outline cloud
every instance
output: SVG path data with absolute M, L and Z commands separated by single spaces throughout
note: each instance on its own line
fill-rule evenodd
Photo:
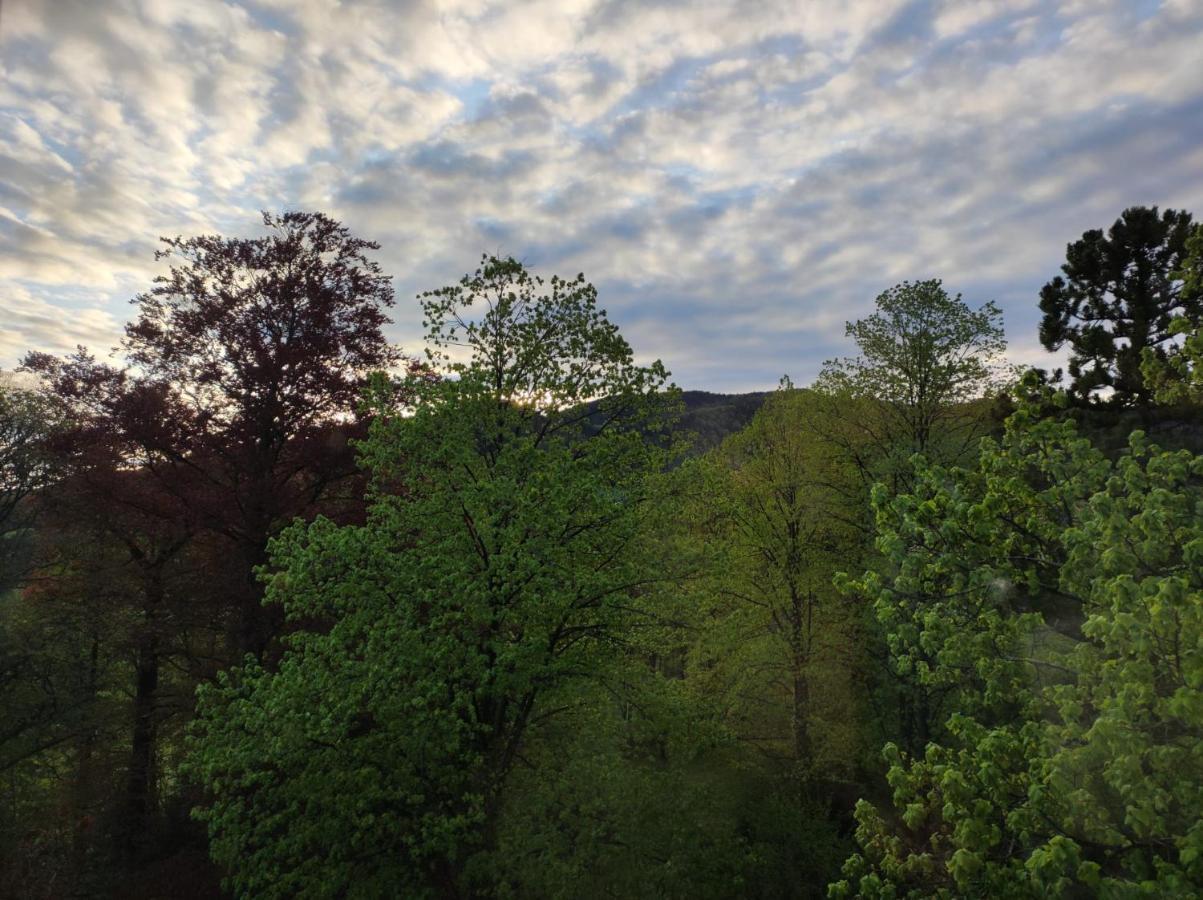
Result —
M 602 0 L 499 2 L 492 0 L 255 0 L 204 5 L 183 0 L 8 1 L 0 29 L 0 365 L 11 365 L 28 347 L 112 346 L 130 310 L 126 304 L 158 271 L 152 257 L 158 235 L 255 232 L 259 209 L 320 208 L 382 245 L 380 259 L 397 283 L 394 338 L 415 350 L 422 336 L 414 293 L 454 281 L 488 250 L 512 254 L 548 272 L 586 272 L 641 357 L 661 356 L 685 386 L 733 390 L 771 387 L 785 371 L 804 384 L 825 358 L 846 354 L 843 321 L 868 312 L 877 293 L 903 278 L 939 277 L 975 305 L 994 298 L 1003 306 L 1016 359 L 1038 361 L 1036 295 L 1058 269 L 1066 243 L 1136 203 L 1203 209 L 1203 87 L 1196 74 L 1203 19 L 1198 3 L 870 0 L 848 4 Z
M 60 353 L 69 353 L 80 345 L 90 346 L 101 356 L 117 341 L 120 324 L 110 312 L 97 306 L 83 305 L 78 297 L 68 306 L 59 298 L 53 302 L 37 292 L 19 284 L 8 284 L 0 295 L 0 306 L 5 312 L 0 324 L 0 356 L 8 366 L 14 365 L 30 350 Z

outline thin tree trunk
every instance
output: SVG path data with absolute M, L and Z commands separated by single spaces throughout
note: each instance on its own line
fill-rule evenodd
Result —
M 804 594 L 796 587 L 791 587 L 791 608 L 790 612 L 791 636 L 791 666 L 793 702 L 792 719 L 795 761 L 800 765 L 808 763 L 813 755 L 808 721 L 810 709 L 810 687 L 806 670 L 810 655 L 811 641 L 813 633 L 813 594 Z
M 135 685 L 132 734 L 125 797 L 126 818 L 122 825 L 124 849 L 129 856 L 135 857 L 145 850 L 149 836 L 149 819 L 154 805 L 153 792 L 156 721 L 160 668 L 159 635 L 157 628 L 158 608 L 162 600 L 163 590 L 160 573 L 156 572 L 151 575 L 146 591 L 146 619 L 136 644 Z
M 802 765 L 809 761 L 812 755 L 811 739 L 809 734 L 808 719 L 810 704 L 809 683 L 802 661 L 795 659 L 793 677 L 793 708 L 792 712 L 795 760 Z
M 282 615 L 279 607 L 265 607 L 263 603 L 265 592 L 264 585 L 256 573 L 257 569 L 267 563 L 267 530 L 264 526 L 261 539 L 247 538 L 241 549 L 245 563 L 243 575 L 243 588 L 238 616 L 237 647 L 241 655 L 250 654 L 261 663 L 269 646 L 282 625 Z
M 77 749 L 75 778 L 72 787 L 72 817 L 74 821 L 71 858 L 71 878 L 76 894 L 82 892 L 86 879 L 87 851 L 95 836 L 95 822 L 92 814 L 95 796 L 95 774 L 93 757 L 97 739 L 96 729 L 89 720 L 81 734 Z M 91 642 L 86 690 L 90 700 L 94 700 L 97 692 L 99 639 L 93 634 Z

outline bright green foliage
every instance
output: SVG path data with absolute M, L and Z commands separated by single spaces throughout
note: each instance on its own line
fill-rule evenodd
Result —
M 373 401 L 382 412 L 361 452 L 375 479 L 366 525 L 339 528 L 324 520 L 291 529 L 274 544 L 269 599 L 282 604 L 296 628 L 276 670 L 249 663 L 201 694 L 194 769 L 213 793 L 213 803 L 202 814 L 209 825 L 213 857 L 229 869 L 234 890 L 250 896 L 458 896 L 492 889 L 487 853 L 497 845 L 507 778 L 576 680 L 589 680 L 639 627 L 656 622 L 643 595 L 659 576 L 642 538 L 658 508 L 651 491 L 670 453 L 647 441 L 673 405 L 661 365 L 636 366 L 630 348 L 596 305 L 595 290 L 582 279 L 540 281 L 513 260 L 486 259 L 474 276 L 423 297 L 431 360 L 443 378 L 414 375 L 398 386 L 379 385 Z
M 666 771 L 664 760 L 623 773 L 642 801 L 629 820 L 644 840 L 630 840 L 623 859 L 640 860 L 645 853 L 667 863 L 649 868 L 644 882 L 613 883 L 608 896 L 716 897 L 819 897 L 850 847 L 833 812 L 832 792 L 856 778 L 867 747 L 857 713 L 863 699 L 855 670 L 856 625 L 830 581 L 837 565 L 863 552 L 864 534 L 853 522 L 862 512 L 858 475 L 812 425 L 822 403 L 812 391 L 794 389 L 786 378 L 745 429 L 674 473 L 679 509 L 661 556 L 688 573 L 674 593 L 671 609 L 685 627 L 676 632 L 678 647 L 666 654 L 665 666 L 683 674 L 677 708 L 704 711 L 727 739 L 714 743 L 682 741 L 675 766 Z M 683 810 L 681 816 L 664 816 L 665 805 Z M 681 766 L 680 752 L 692 749 L 694 757 Z
M 1037 420 L 1023 407 L 1010 421 L 1002 445 L 986 444 L 975 471 L 924 469 L 916 494 L 878 503 L 881 548 L 893 565 L 892 578 L 867 577 L 853 586 L 870 596 L 887 629 L 896 665 L 939 691 L 944 726 L 917 759 L 886 748 L 895 813 L 888 816 L 863 801 L 857 808 L 859 855 L 852 857 L 830 896 L 897 897 L 1197 896 L 1203 888 L 1203 559 L 1203 458 L 1154 449 L 1136 432 L 1127 455 L 1110 464 L 1067 424 Z M 1048 629 L 1049 622 L 1076 638 Z
M 795 764 L 796 773 L 814 772 L 818 755 L 824 756 L 828 767 L 845 768 L 849 763 L 847 696 L 832 706 L 825 690 L 842 691 L 819 673 L 848 642 L 848 618 L 830 581 L 837 567 L 863 551 L 859 504 L 854 499 L 857 476 L 850 464 L 811 426 L 823 402 L 812 391 L 796 390 L 786 378 L 744 430 L 732 436 L 698 465 L 698 492 L 693 509 L 694 536 L 707 555 L 697 584 L 705 615 L 693 665 L 715 690 L 755 696 L 760 702 L 733 705 L 729 714 L 734 726 Z M 828 716 L 815 715 L 826 707 Z
M 1101 481 L 1107 465 L 1103 456 L 1074 434 L 1072 424 L 1045 422 L 1029 431 L 1030 413 L 1023 409 L 1012 418 L 1001 446 L 988 443 L 975 470 L 947 469 L 918 460 L 914 493 L 893 497 L 880 485 L 874 491 L 879 549 L 892 569 L 888 577 L 872 572 L 846 587 L 871 598 L 890 651 L 891 666 L 901 681 L 913 688 L 902 729 L 912 752 L 920 752 L 952 711 L 971 713 L 1003 703 L 994 716 L 1004 719 L 1013 712 L 1009 701 L 1019 701 L 1014 666 L 1000 662 L 1041 620 L 1028 610 L 1043 609 L 1053 620 L 1074 612 L 1072 601 L 1057 594 L 1058 569 L 1065 553 L 1059 543 L 1075 509 Z
M 1203 403 L 1203 320 L 1182 316 L 1171 323 L 1171 332 L 1184 337 L 1180 348 L 1159 354 L 1146 350 L 1142 358 L 1141 371 L 1146 382 L 1159 404 L 1185 403 Z M 1196 308 L 1203 303 L 1203 225 L 1197 225 L 1186 244 L 1187 257 L 1178 276 L 1183 280 L 1180 297 L 1187 308 Z

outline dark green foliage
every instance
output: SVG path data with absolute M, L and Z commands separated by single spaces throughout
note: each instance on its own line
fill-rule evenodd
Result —
M 29 573 L 32 529 L 38 504 L 32 500 L 35 493 L 53 481 L 56 465 L 48 445 L 61 426 L 63 413 L 61 407 L 51 398 L 33 389 L 7 380 L 0 382 L 0 596 L 18 586 Z
M 846 333 L 858 345 L 859 357 L 827 361 L 814 386 L 830 400 L 822 425 L 829 441 L 859 468 L 865 487 L 882 481 L 897 493 L 909 483 L 910 459 L 915 452 L 948 462 L 964 460 L 982 434 L 986 418 L 981 402 L 1003 386 L 1008 372 L 1001 359 L 1006 346 L 1000 309 L 991 301 L 973 311 L 958 294 L 951 297 L 938 279 L 898 284 L 876 297 L 876 311 L 864 319 L 847 323 Z
M 1180 274 L 1193 221 L 1189 212 L 1167 209 L 1161 214 L 1156 207 L 1133 207 L 1126 209 L 1105 234 L 1101 229 L 1086 231 L 1080 240 L 1068 245 L 1061 275 L 1042 287 L 1040 341 L 1050 352 L 1069 345 L 1069 389 L 1071 397 L 1082 402 L 1102 400 L 1120 406 L 1147 406 L 1153 402 L 1153 392 L 1141 372 L 1142 358 L 1150 352 L 1155 360 L 1164 360 L 1173 332 L 1173 320 L 1181 315 L 1196 323 L 1203 314 L 1203 297 L 1182 292 Z
M 1171 322 L 1171 331 L 1182 338 L 1181 345 L 1157 351 L 1146 347 L 1141 360 L 1141 374 L 1159 404 L 1173 404 L 1190 406 L 1197 410 L 1203 403 L 1203 317 L 1196 314 L 1192 319 L 1190 311 L 1198 309 L 1203 303 L 1203 225 L 1197 225 L 1186 245 L 1186 256 L 1181 269 L 1176 275 L 1182 279 L 1180 301 L 1187 313 Z
M 719 394 L 702 391 L 682 391 L 683 413 L 675 429 L 692 437 L 691 453 L 700 454 L 718 446 L 722 440 L 746 427 L 769 395 L 762 392 L 739 394 Z

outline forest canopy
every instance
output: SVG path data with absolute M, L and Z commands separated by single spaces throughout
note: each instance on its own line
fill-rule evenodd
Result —
M 487 255 L 462 279 L 418 296 L 425 345 L 411 357 L 384 336 L 395 297 L 370 243 L 323 213 L 264 214 L 262 236 L 170 238 L 115 356 L 28 354 L 22 378 L 0 381 L 0 894 L 17 897 L 1193 897 L 1203 889 L 1203 230 L 1186 212 L 1130 207 L 1107 233 L 1088 231 L 1038 298 L 1042 341 L 1072 348 L 1069 376 L 1007 366 L 1001 309 L 989 299 L 971 304 L 930 277 L 883 289 L 869 315 L 846 324 L 849 356 L 828 361 L 815 381 L 741 399 L 680 391 L 664 366 L 628 343 L 586 276 L 542 273 L 510 257 Z

